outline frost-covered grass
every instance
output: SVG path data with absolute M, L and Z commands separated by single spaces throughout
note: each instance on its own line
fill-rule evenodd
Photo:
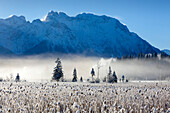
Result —
M 50 112 L 60 112 L 73 113 L 77 112 L 84 113 L 88 112 L 89 113 L 111 113 L 115 112 L 126 113 L 136 113 L 155 112 L 153 113 L 159 112 L 163 113 L 170 112 L 170 83 L 168 82 L 160 83 L 162 82 L 156 83 L 129 83 L 107 84 L 103 83 L 99 84 L 79 83 L 50 83 L 28 82 L 13 83 L 7 82 L 0 82 L 0 112 L 4 113 L 9 112 L 17 112 L 27 113 L 34 112 L 38 113 L 43 112 L 45 113 Z

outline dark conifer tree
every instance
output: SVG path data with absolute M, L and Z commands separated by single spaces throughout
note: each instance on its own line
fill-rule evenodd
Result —
M 111 67 L 109 67 L 109 72 L 106 78 L 106 82 L 111 83 L 117 83 L 118 79 L 116 75 L 115 70 L 112 75 Z
M 112 71 L 110 65 L 109 68 L 109 72 L 106 78 L 106 82 L 110 82 L 108 83 L 112 82 L 111 77 L 112 79 L 111 74 L 112 76 Z
M 123 74 L 122 77 L 122 82 L 124 82 L 125 78 Z
M 83 82 L 83 79 L 81 75 L 80 81 Z
M 77 73 L 76 68 L 74 68 L 73 75 L 72 83 L 73 82 L 77 82 Z
M 113 75 L 113 82 L 116 83 L 117 83 L 117 79 L 118 79 L 114 70 Z
M 95 73 L 94 68 L 92 68 L 91 72 L 92 78 L 92 82 L 93 80 L 93 76 L 95 76 Z
M 59 80 L 63 81 L 63 73 L 62 68 L 61 61 L 58 57 L 57 60 L 54 62 L 58 65 L 54 68 L 54 72 L 53 75 L 52 80 L 61 81 Z
M 109 71 L 108 75 L 111 75 L 112 73 L 111 67 L 109 65 Z
M 20 77 L 18 72 L 15 80 L 17 82 L 21 81 L 20 80 Z

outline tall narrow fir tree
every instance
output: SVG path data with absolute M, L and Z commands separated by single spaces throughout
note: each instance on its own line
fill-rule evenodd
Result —
M 73 75 L 72 83 L 73 82 L 77 82 L 77 73 L 76 68 L 74 68 Z
M 54 72 L 53 75 L 52 80 L 61 81 L 63 81 L 63 74 L 61 62 L 60 58 L 56 58 L 58 59 L 54 62 L 58 65 L 54 68 Z

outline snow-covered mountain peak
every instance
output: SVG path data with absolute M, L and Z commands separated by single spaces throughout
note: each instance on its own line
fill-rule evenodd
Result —
M 26 20 L 24 16 L 21 16 L 11 15 L 9 18 L 5 19 L 7 21 L 18 22 L 22 23 L 20 22 L 26 22 Z
M 9 19 L 10 18 L 16 19 L 16 18 L 24 20 L 26 20 L 24 16 L 22 15 L 19 16 L 15 15 L 11 15 L 7 18 Z
M 107 21 L 112 20 L 113 21 L 120 22 L 116 19 L 105 15 L 96 15 L 92 13 L 83 13 L 79 14 L 75 17 L 81 19 L 85 19 L 98 20 L 102 20 Z
M 24 16 L 20 16 L 12 15 L 7 18 L 5 19 L 0 19 L 0 24 L 2 25 L 6 25 L 12 27 L 17 27 L 22 25 L 26 23 L 26 20 Z
M 116 18 L 109 17 L 105 15 L 99 16 L 100 15 L 96 15 L 92 13 L 84 13 L 86 12 L 77 15 L 75 16 L 68 16 L 66 13 L 62 12 L 58 12 L 50 11 L 45 17 L 44 21 L 58 21 L 62 23 L 64 23 L 67 21 L 73 21 L 71 20 L 81 21 L 96 22 L 103 23 L 107 23 L 111 22 L 113 25 L 113 22 L 116 26 L 116 24 L 120 24 L 119 20 L 115 19 Z M 65 21 L 65 22 L 61 22 L 64 21 Z
M 62 12 L 58 12 L 58 15 L 61 17 L 68 17 L 68 15 L 66 13 Z
M 91 23 L 92 21 L 92 23 L 103 24 L 107 25 L 108 24 L 113 27 L 121 28 L 127 30 L 125 31 L 129 31 L 126 26 L 127 25 L 122 24 L 118 19 L 114 18 L 104 15 L 98 16 L 100 15 L 95 15 L 91 13 L 80 13 L 82 14 L 78 14 L 75 18 L 78 20 L 87 21 Z
M 46 16 L 44 20 L 45 21 L 56 21 L 58 19 L 67 18 L 69 16 L 65 14 L 67 13 L 62 12 L 58 12 L 50 11 Z
M 87 13 L 83 12 L 83 13 L 77 15 L 76 17 L 81 18 L 87 18 L 92 17 L 96 17 L 98 16 L 91 13 Z
M 39 19 L 36 19 L 32 21 L 32 23 L 41 24 L 43 22 Z

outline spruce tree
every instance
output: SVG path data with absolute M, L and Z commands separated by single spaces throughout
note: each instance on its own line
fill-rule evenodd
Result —
M 125 78 L 123 74 L 122 77 L 122 82 L 124 82 Z
M 20 80 L 20 77 L 18 72 L 15 80 L 17 82 L 21 81 Z
M 77 82 L 77 73 L 76 68 L 74 68 L 73 75 L 72 83 L 73 82 Z
M 113 82 L 116 83 L 117 83 L 117 79 L 118 79 L 114 70 L 113 75 Z
M 83 79 L 81 75 L 80 81 L 83 82 Z
M 111 77 L 112 79 L 111 74 L 112 76 L 112 71 L 110 65 L 109 68 L 109 72 L 106 78 L 106 82 L 110 82 L 108 83 L 112 82 Z
M 92 82 L 93 80 L 93 76 L 95 76 L 95 73 L 94 68 L 92 68 L 91 72 L 92 78 Z
M 54 68 L 54 71 L 52 79 L 53 80 L 59 81 L 60 80 L 63 81 L 63 74 L 62 68 L 61 61 L 58 57 L 57 60 L 54 62 L 58 65 Z M 61 80 L 61 79 L 62 79 L 62 80 Z
M 109 65 L 109 71 L 108 75 L 111 75 L 112 73 L 111 67 Z

